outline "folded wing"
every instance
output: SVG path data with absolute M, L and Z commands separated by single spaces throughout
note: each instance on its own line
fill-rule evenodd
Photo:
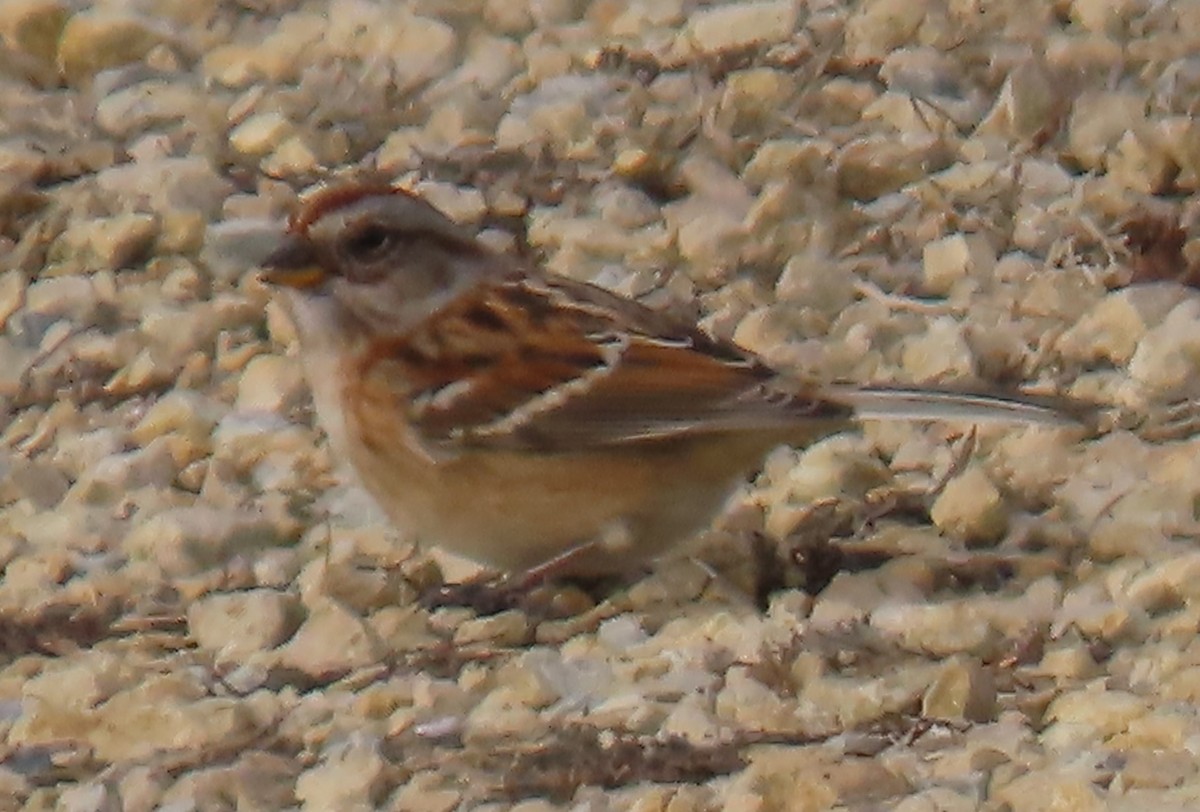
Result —
M 785 426 L 802 418 L 848 419 L 851 406 L 772 390 L 769 384 L 775 373 L 738 351 L 664 315 L 594 287 L 566 280 L 513 279 L 487 286 L 458 300 L 413 332 L 382 345 L 363 361 L 363 385 L 366 398 L 389 398 L 398 406 L 408 402 L 410 423 L 428 445 L 442 448 L 488 447 L 555 452 L 608 446 L 691 433 Z

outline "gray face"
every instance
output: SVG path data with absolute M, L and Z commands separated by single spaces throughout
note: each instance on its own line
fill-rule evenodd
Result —
M 485 275 L 498 273 L 507 264 L 478 243 L 467 229 L 455 224 L 430 205 L 405 193 L 371 195 L 321 214 L 304 232 L 290 235 L 280 249 L 263 264 L 271 280 L 292 288 L 290 297 L 302 331 L 335 329 L 347 336 L 365 333 L 390 335 L 402 333 L 444 305 L 453 295 Z M 290 270 L 302 281 L 292 281 Z

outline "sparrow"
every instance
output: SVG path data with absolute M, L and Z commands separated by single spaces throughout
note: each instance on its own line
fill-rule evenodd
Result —
M 422 546 L 432 545 L 505 573 L 547 572 L 589 576 L 617 573 L 666 553 L 704 528 L 769 451 L 782 444 L 801 447 L 867 419 L 993 421 L 1056 426 L 1075 423 L 1071 408 L 1018 395 L 997 395 L 887 386 L 815 385 L 781 375 L 750 354 L 675 318 L 598 287 L 548 273 L 486 247 L 473 233 L 412 193 L 378 182 L 356 181 L 333 184 L 308 197 L 289 221 L 279 246 L 261 265 L 261 279 L 281 290 L 299 336 L 300 354 L 317 413 L 336 457 L 347 461 L 395 526 Z

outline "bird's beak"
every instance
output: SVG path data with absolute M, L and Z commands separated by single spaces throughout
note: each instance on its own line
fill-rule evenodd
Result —
M 322 284 L 328 277 L 328 273 L 319 262 L 310 242 L 293 234 L 285 235 L 282 243 L 260 264 L 261 270 L 260 279 L 270 284 L 288 287 L 301 290 L 312 289 Z

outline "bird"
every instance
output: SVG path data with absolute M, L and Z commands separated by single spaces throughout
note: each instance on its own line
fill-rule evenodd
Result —
M 501 573 L 597 576 L 621 572 L 669 553 L 710 524 L 732 491 L 780 444 L 802 447 L 868 419 L 981 422 L 1060 426 L 1077 422 L 1073 405 L 1026 396 L 889 385 L 816 384 L 776 371 L 749 352 L 708 335 L 693 324 L 593 285 L 550 273 L 530 262 L 492 249 L 420 196 L 382 181 L 354 179 L 326 185 L 301 201 L 273 252 L 260 263 L 260 279 L 280 292 L 298 334 L 300 356 L 318 417 L 337 460 L 347 462 L 395 527 L 423 548 L 437 547 Z

